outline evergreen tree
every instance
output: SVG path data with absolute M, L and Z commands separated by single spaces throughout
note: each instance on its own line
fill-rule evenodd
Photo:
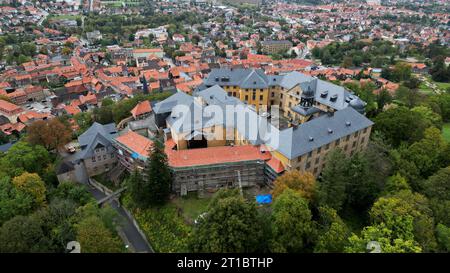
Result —
M 144 186 L 145 184 L 141 174 L 140 173 L 137 169 L 135 169 L 128 180 L 128 188 L 130 192 L 132 198 L 135 203 L 136 204 L 141 207 L 141 206 L 145 206 L 146 195 L 146 191 L 143 191 Z
M 322 173 L 322 177 L 318 184 L 318 189 L 317 196 L 319 204 L 323 206 L 328 206 L 338 211 L 341 209 L 346 199 L 346 187 L 348 183 L 348 177 L 347 170 L 349 163 L 349 159 L 347 159 L 344 153 L 339 149 L 335 149 L 328 154 L 327 159 L 327 163 Z
M 143 190 L 145 191 L 148 198 L 146 198 L 147 205 L 154 204 L 156 205 L 164 203 L 165 200 L 167 200 L 171 190 L 172 179 L 168 163 L 167 155 L 165 154 L 163 145 L 160 141 L 156 140 L 152 146 L 150 150 L 150 155 L 147 162 L 147 176 Z

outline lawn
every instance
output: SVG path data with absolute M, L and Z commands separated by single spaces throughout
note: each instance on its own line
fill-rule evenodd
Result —
M 429 87 L 427 86 L 422 82 L 419 87 L 419 91 L 420 91 L 426 94 L 432 93 L 434 91 Z
M 199 198 L 194 194 L 190 194 L 186 197 L 182 197 L 176 198 L 172 201 L 178 209 L 180 209 L 185 219 L 188 223 L 193 223 L 196 218 L 201 214 L 206 211 L 208 205 L 210 200 L 210 198 Z
M 202 199 L 198 198 L 194 195 L 189 195 L 186 197 L 178 197 L 165 204 L 164 206 L 145 209 L 136 208 L 129 194 L 125 194 L 122 198 L 122 202 L 127 209 L 131 212 L 141 228 L 146 235 L 149 242 L 152 246 L 155 252 L 174 253 L 187 252 L 189 238 L 192 231 L 192 226 L 193 222 L 199 215 L 205 211 L 210 199 L 208 198 Z
M 440 82 L 434 82 L 439 88 L 445 91 L 446 90 L 449 88 L 450 88 L 450 83 Z
M 444 138 L 447 142 L 450 142 L 450 123 L 447 123 L 443 125 L 442 134 Z

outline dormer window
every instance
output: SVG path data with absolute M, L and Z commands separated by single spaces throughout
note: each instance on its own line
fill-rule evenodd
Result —
M 351 122 L 350 121 L 346 121 L 346 126 L 351 126 Z
M 330 101 L 335 102 L 337 100 L 338 96 L 339 95 L 335 94 L 330 97 Z
M 328 94 L 328 91 L 324 91 L 323 92 L 322 91 L 320 95 L 322 98 L 326 98 Z

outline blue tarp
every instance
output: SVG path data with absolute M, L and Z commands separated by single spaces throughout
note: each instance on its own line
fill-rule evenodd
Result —
M 137 159 L 139 156 L 139 154 L 135 152 L 134 151 L 131 155 L 132 158 Z
M 259 204 L 270 204 L 272 201 L 272 195 L 270 194 L 266 194 L 268 195 L 257 195 L 256 198 L 256 202 Z

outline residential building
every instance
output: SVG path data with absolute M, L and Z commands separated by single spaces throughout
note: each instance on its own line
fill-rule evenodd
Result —
M 117 163 L 116 151 L 112 144 L 112 140 L 117 134 L 117 130 L 115 124 L 113 123 L 103 125 L 96 122 L 85 132 L 78 137 L 78 140 L 81 150 L 76 153 L 74 157 L 76 162 L 83 164 L 89 177 L 97 175 L 111 170 Z
M 293 47 L 293 43 L 287 40 L 271 40 L 269 41 L 261 41 L 261 51 L 266 54 L 272 54 L 283 53 Z
M 24 111 L 22 108 L 12 103 L 8 102 L 4 100 L 0 100 L 0 115 L 2 115 L 6 117 L 12 124 L 16 123 L 17 121 L 18 116 Z

